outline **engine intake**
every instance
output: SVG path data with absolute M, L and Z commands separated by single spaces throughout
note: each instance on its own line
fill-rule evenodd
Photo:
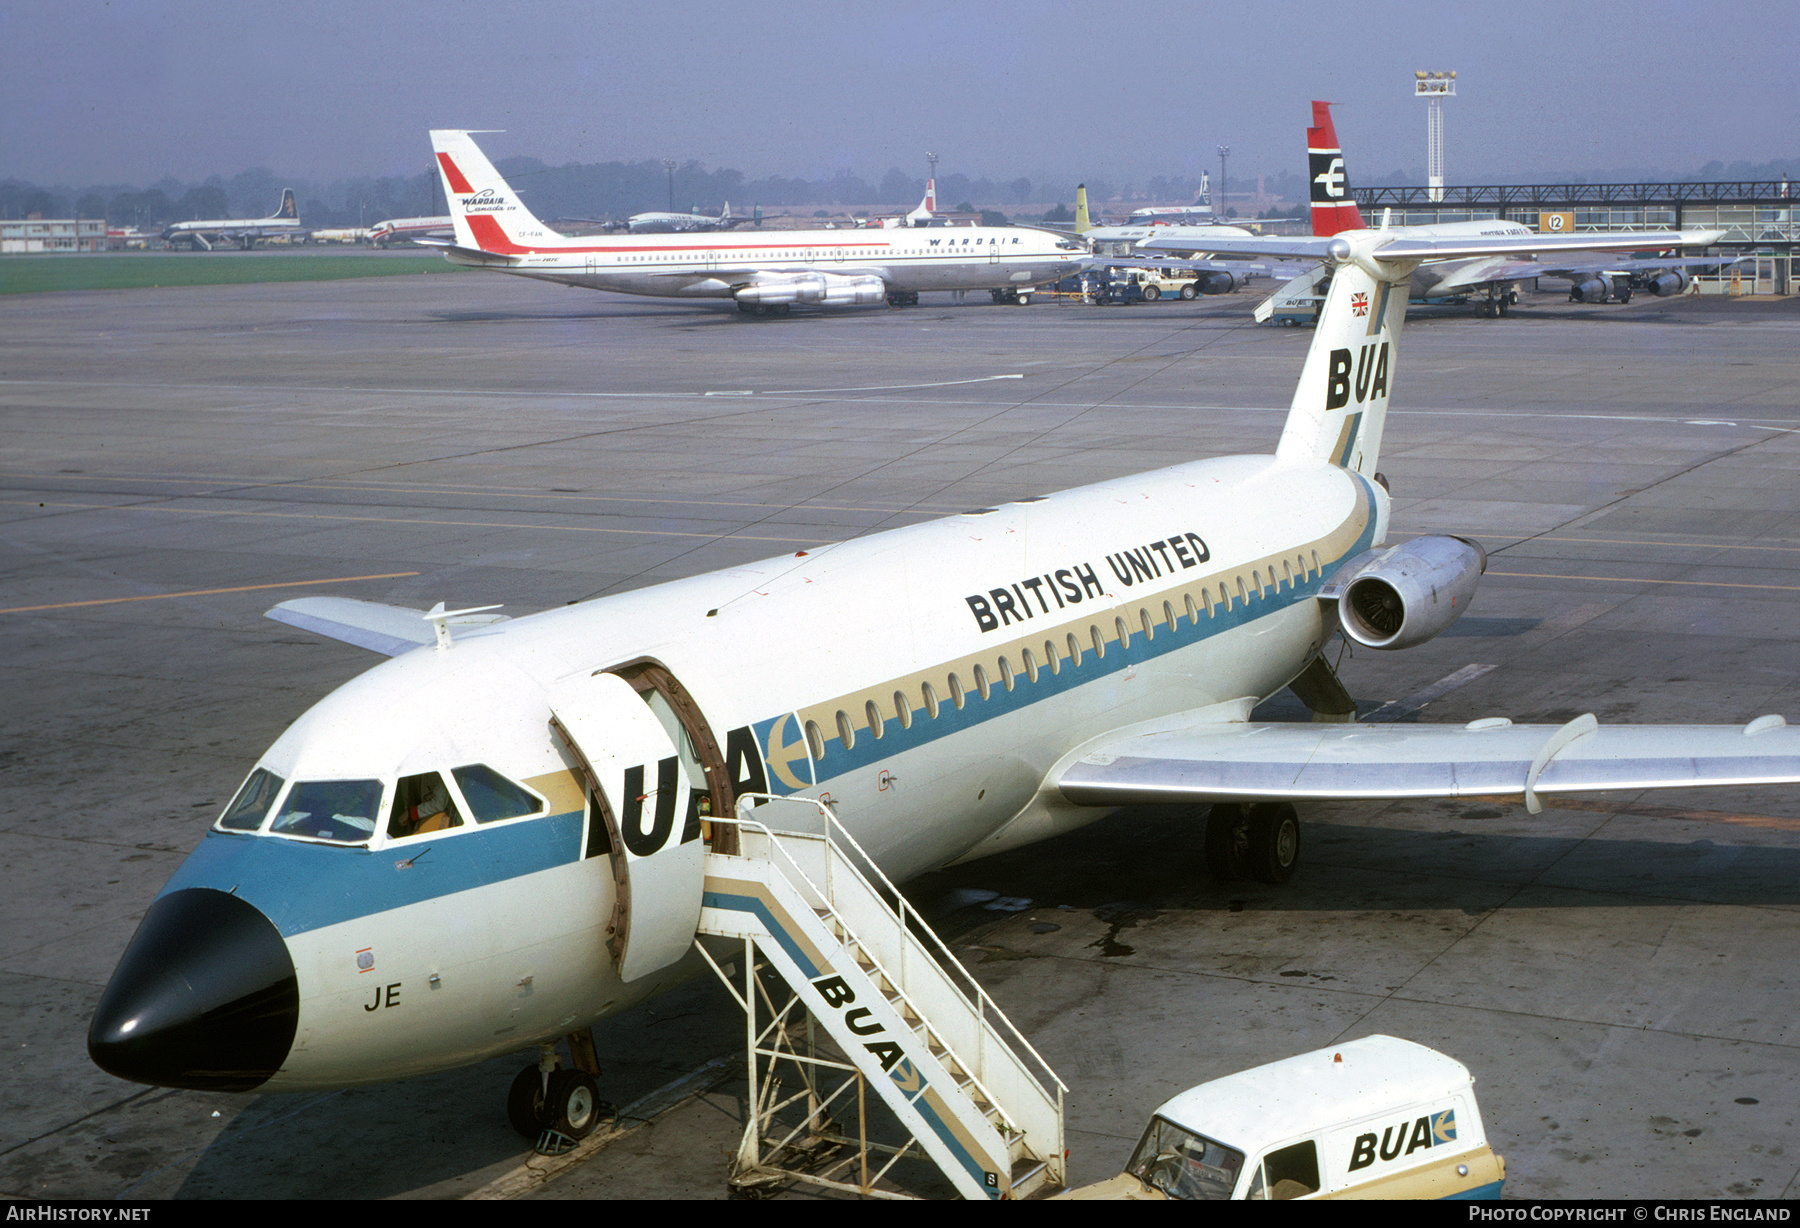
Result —
M 1217 270 L 1201 271 L 1196 279 L 1202 294 L 1221 294 L 1230 293 L 1242 284 L 1238 276 L 1229 271 Z
M 1691 283 L 1691 278 L 1684 270 L 1667 270 L 1645 280 L 1645 288 L 1654 296 L 1665 297 L 1684 293 Z
M 1604 278 L 1594 277 L 1572 285 L 1570 295 L 1571 301 L 1587 303 L 1601 303 L 1606 301 L 1611 292 L 1611 286 Z
M 1372 554 L 1359 567 L 1353 560 L 1350 574 L 1338 596 L 1340 622 L 1345 635 L 1359 645 L 1384 650 L 1397 650 L 1423 643 L 1444 631 L 1466 610 L 1487 563 L 1486 553 L 1478 543 L 1460 537 L 1427 536 Z

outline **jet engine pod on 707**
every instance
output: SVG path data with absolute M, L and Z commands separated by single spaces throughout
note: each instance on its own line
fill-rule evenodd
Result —
M 818 273 L 763 276 L 736 291 L 734 296 L 740 303 L 764 306 L 799 303 L 831 306 L 879 304 L 885 300 L 886 287 L 881 278 L 871 275 L 853 275 Z
M 1345 569 L 1346 578 L 1338 594 L 1340 621 L 1345 635 L 1358 644 L 1377 649 L 1401 649 L 1425 642 L 1445 630 L 1465 611 L 1488 561 L 1484 548 L 1471 540 L 1450 536 L 1426 536 L 1372 554 L 1360 566 L 1353 560 Z

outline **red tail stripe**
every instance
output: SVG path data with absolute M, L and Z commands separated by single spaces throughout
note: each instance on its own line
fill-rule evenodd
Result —
M 532 250 L 515 244 L 507 235 L 493 216 L 479 214 L 467 217 L 467 222 L 480 249 L 484 251 L 505 254 L 519 254 Z
M 438 152 L 436 156 L 449 184 L 452 191 L 456 193 L 470 193 L 474 190 L 447 153 Z

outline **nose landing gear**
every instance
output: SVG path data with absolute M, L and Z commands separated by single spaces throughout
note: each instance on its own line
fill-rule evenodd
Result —
M 539 1062 L 522 1069 L 511 1085 L 507 1099 L 507 1113 L 510 1124 L 543 1154 L 556 1154 L 569 1149 L 592 1133 L 604 1121 L 618 1117 L 616 1107 L 600 1098 L 596 1074 L 585 1069 L 560 1067 L 554 1043 L 541 1045 Z M 584 1033 L 570 1037 L 572 1056 L 577 1062 L 594 1057 L 591 1036 Z

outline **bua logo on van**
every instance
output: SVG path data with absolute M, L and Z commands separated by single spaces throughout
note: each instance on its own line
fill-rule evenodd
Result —
M 1411 1154 L 1415 1151 L 1455 1142 L 1457 1135 L 1454 1110 L 1446 1110 L 1439 1113 L 1423 1115 L 1412 1121 L 1405 1121 L 1386 1127 L 1379 1138 L 1372 1131 L 1355 1137 L 1348 1170 L 1352 1172 L 1373 1164 L 1376 1160 L 1389 1161 Z

